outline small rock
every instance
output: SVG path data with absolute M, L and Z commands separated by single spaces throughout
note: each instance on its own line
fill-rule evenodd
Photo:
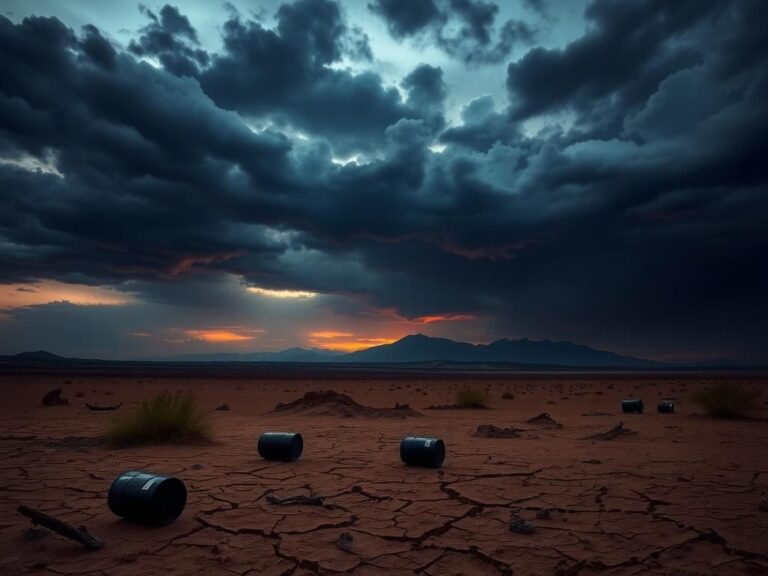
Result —
M 348 532 L 342 532 L 338 537 L 336 542 L 336 546 L 341 550 L 346 552 L 350 552 L 351 550 L 353 539 L 352 535 Z
M 49 392 L 43 397 L 42 402 L 43 406 L 49 406 L 68 405 L 69 403 L 67 399 L 61 397 L 62 390 L 60 387 Z
M 84 392 L 80 391 L 76 393 L 75 396 L 76 397 L 80 398 L 85 396 Z
M 582 463 L 589 464 L 601 464 L 602 462 L 601 460 L 595 459 L 590 459 L 582 461 Z
M 215 410 L 220 411 L 229 411 L 230 409 L 231 408 L 227 405 L 229 404 L 219 404 L 215 409 Z
M 542 520 L 547 520 L 551 519 L 551 513 L 549 509 L 543 509 L 536 512 L 536 518 Z
M 768 498 L 765 498 L 759 503 L 758 508 L 761 512 L 768 512 Z
M 526 535 L 534 533 L 536 527 L 531 523 L 526 521 L 518 515 L 513 513 L 510 518 L 509 524 L 508 526 L 510 531 L 520 534 L 524 534 Z

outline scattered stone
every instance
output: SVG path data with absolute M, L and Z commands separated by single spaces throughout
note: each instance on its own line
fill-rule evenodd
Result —
M 113 411 L 118 409 L 122 406 L 122 402 L 115 405 L 108 405 L 92 404 L 86 403 L 87 409 L 94 411 Z
M 543 509 L 536 512 L 536 518 L 542 520 L 548 520 L 552 517 L 551 513 L 549 509 Z
M 76 397 L 80 398 L 85 396 L 84 392 L 80 391 L 78 391 L 77 393 L 76 391 L 75 397 Z
M 503 394 L 502 395 L 502 399 L 509 400 L 513 400 L 515 397 L 514 393 L 506 392 Z
M 539 426 L 546 428 L 562 428 L 562 425 L 556 421 L 546 412 L 543 412 L 539 414 L 539 415 L 529 419 L 527 423 Z
M 346 552 L 350 552 L 352 547 L 353 537 L 349 532 L 342 532 L 338 537 L 336 542 L 336 546 L 341 550 Z
M 275 412 L 285 412 L 317 416 L 364 417 L 403 418 L 413 416 L 421 416 L 421 413 L 413 409 L 407 404 L 396 404 L 394 408 L 375 408 L 361 405 L 348 396 L 332 390 L 325 391 L 309 391 L 301 398 L 287 404 L 279 403 L 275 408 Z
M 759 503 L 758 508 L 761 512 L 768 512 L 768 498 L 765 498 Z
M 229 411 L 230 409 L 231 408 L 227 405 L 229 404 L 219 404 L 215 409 L 215 410 L 220 411 Z
M 525 521 L 522 517 L 512 512 L 508 526 L 509 530 L 516 533 L 528 535 L 534 533 L 535 527 L 532 523 Z
M 195 470 L 199 470 L 204 468 L 204 465 L 197 463 L 190 466 L 190 469 Z
M 582 416 L 611 416 L 612 414 L 604 412 L 594 411 L 589 411 L 591 412 L 583 413 Z
M 53 390 L 52 390 L 45 395 L 42 400 L 42 406 L 51 406 L 70 405 L 67 399 L 61 397 L 62 389 L 58 388 Z
M 582 461 L 582 463 L 589 464 L 601 464 L 602 462 L 601 460 L 595 459 L 590 459 Z
M 500 428 L 490 424 L 478 425 L 476 432 L 472 436 L 487 438 L 511 438 L 520 437 L 519 433 L 521 430 L 514 428 Z
M 277 505 L 289 505 L 298 504 L 319 506 L 323 506 L 324 502 L 324 498 L 320 496 L 308 496 L 300 495 L 284 497 L 278 497 L 272 494 L 266 494 L 266 500 L 272 504 Z

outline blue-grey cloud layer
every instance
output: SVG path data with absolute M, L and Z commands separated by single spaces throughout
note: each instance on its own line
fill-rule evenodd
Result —
M 535 47 L 535 24 L 520 22 L 515 41 L 534 42 L 529 51 L 506 67 L 507 103 L 486 97 L 465 103 L 462 124 L 447 126 L 444 105 L 451 92 L 440 69 L 425 62 L 402 79 L 398 91 L 373 70 L 359 71 L 372 56 L 363 31 L 346 22 L 343 10 L 332 0 L 299 0 L 280 7 L 273 27 L 240 16 L 223 23 L 223 50 L 212 54 L 200 48 L 193 24 L 175 7 L 146 12 L 148 24 L 123 48 L 107 40 L 94 26 L 74 31 L 55 18 L 0 19 L 0 157 L 54 157 L 61 176 L 0 163 L 0 280 L 7 282 L 45 278 L 140 286 L 143 297 L 185 302 L 183 262 L 193 259 L 195 277 L 233 273 L 259 285 L 355 295 L 408 316 L 452 312 L 485 315 L 493 332 L 565 337 L 635 349 L 710 350 L 765 360 L 768 274 L 768 194 L 764 154 L 768 131 L 768 49 L 762 28 L 768 9 L 763 1 L 693 2 L 593 0 L 584 15 L 589 24 L 583 36 L 557 50 Z M 507 23 L 498 21 L 494 3 L 476 1 L 377 2 L 369 6 L 397 38 L 419 35 L 467 66 L 467 83 L 477 66 L 510 53 L 502 44 Z M 547 117 L 567 119 L 567 129 L 555 124 L 533 136 L 524 124 Z M 331 159 L 359 154 L 367 163 L 339 165 Z M 357 61 L 356 71 L 337 65 L 345 58 Z M 528 3 L 546 13 L 546 3 Z

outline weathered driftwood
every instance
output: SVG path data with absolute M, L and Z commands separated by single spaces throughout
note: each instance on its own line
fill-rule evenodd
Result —
M 78 542 L 90 550 L 100 550 L 104 545 L 104 541 L 90 534 L 82 528 L 78 529 L 67 523 L 41 512 L 28 507 L 24 505 L 20 505 L 17 510 L 18 512 L 32 520 L 33 524 L 43 526 L 67 538 Z
M 107 411 L 116 410 L 121 407 L 123 403 L 121 402 L 114 405 L 102 405 L 85 403 L 88 409 L 95 411 Z
M 324 498 L 320 496 L 305 496 L 301 495 L 284 497 L 278 497 L 272 494 L 268 494 L 265 499 L 272 504 L 277 505 L 284 505 L 299 504 L 308 505 L 323 506 L 324 502 Z
M 623 421 L 621 421 L 612 428 L 606 432 L 593 435 L 587 438 L 601 440 L 611 440 L 621 435 L 631 435 L 636 433 L 625 428 Z

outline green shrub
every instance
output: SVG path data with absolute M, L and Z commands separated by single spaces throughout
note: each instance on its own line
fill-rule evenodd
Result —
M 210 426 L 207 414 L 197 406 L 192 394 L 163 392 L 152 399 L 143 401 L 141 405 L 128 414 L 113 420 L 107 434 L 107 438 L 113 445 L 120 446 L 165 443 L 193 443 L 211 440 Z
M 737 384 L 722 383 L 702 389 L 693 395 L 694 402 L 701 406 L 709 416 L 724 418 L 736 418 L 745 416 L 757 408 L 757 399 L 760 393 L 756 390 L 751 390 Z
M 487 394 L 482 390 L 470 387 L 464 387 L 457 392 L 456 399 L 456 403 L 459 407 L 466 408 L 486 408 Z

